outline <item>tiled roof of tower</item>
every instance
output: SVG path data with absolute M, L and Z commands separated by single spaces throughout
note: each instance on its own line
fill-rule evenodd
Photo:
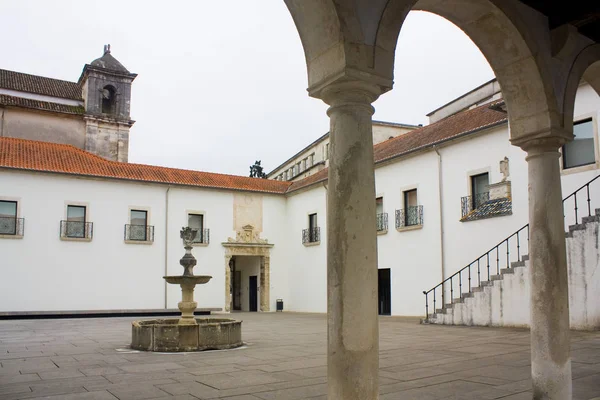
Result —
M 470 110 L 466 110 L 448 117 L 437 122 L 409 132 L 378 144 L 374 146 L 374 158 L 376 164 L 448 141 L 456 138 L 475 133 L 484 129 L 508 122 L 507 114 L 494 108 L 504 101 L 500 100 L 494 102 L 480 106 Z M 318 182 L 327 180 L 327 168 L 300 181 L 293 182 L 288 191 L 289 192 L 304 188 Z
M 82 91 L 80 86 L 75 82 L 66 81 L 45 77 L 0 69 L 0 88 L 62 98 L 77 100 L 82 100 Z
M 20 107 L 34 109 L 56 112 L 70 114 L 84 114 L 85 110 L 83 106 L 75 106 L 43 101 L 36 100 L 19 97 L 4 95 L 0 94 L 0 105 Z
M 284 194 L 291 183 L 281 181 L 179 169 L 139 164 L 123 163 L 107 160 L 75 147 L 68 145 L 2 137 L 0 141 L 0 168 L 14 169 L 116 179 L 210 188 L 239 190 L 268 193 Z

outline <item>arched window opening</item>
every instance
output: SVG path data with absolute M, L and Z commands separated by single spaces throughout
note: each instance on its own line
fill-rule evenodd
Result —
M 116 90 L 113 86 L 107 85 L 102 90 L 102 113 L 107 114 L 114 114 L 116 111 Z

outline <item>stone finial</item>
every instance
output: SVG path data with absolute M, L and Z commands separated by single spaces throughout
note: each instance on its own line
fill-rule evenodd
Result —
M 198 230 L 190 227 L 182 227 L 181 231 L 180 232 L 180 236 L 184 243 L 185 247 L 189 247 L 193 242 L 193 241 L 196 237 Z
M 109 55 L 111 51 L 110 48 L 110 44 L 106 44 L 105 46 L 104 44 L 104 54 L 105 54 L 109 53 Z
M 500 167 L 500 171 L 503 176 L 501 182 L 506 182 L 509 176 L 509 160 L 505 155 L 504 159 L 499 162 Z

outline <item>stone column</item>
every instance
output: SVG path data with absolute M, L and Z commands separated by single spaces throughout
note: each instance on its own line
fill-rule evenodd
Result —
M 230 263 L 232 256 L 228 255 L 225 258 L 225 312 L 231 312 L 231 273 Z
M 521 146 L 527 153 L 529 188 L 529 208 L 530 240 L 529 244 L 531 291 L 531 347 L 533 396 L 533 400 L 567 400 L 572 398 L 568 289 L 568 280 L 559 159 L 559 149 L 565 140 L 556 137 L 528 141 Z
M 328 400 L 369 400 L 378 398 L 378 354 L 379 348 L 377 298 L 377 256 L 375 190 L 372 127 L 373 102 L 379 95 L 378 87 L 361 82 L 334 83 L 323 90 L 321 97 L 330 106 L 328 113 L 330 120 L 330 148 L 327 211 L 328 343 Z
M 260 259 L 260 312 L 266 312 L 270 311 L 270 256 L 261 256 Z

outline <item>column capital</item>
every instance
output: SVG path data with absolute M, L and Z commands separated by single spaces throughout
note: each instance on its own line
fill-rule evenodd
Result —
M 324 102 L 330 106 L 327 112 L 329 116 L 333 110 L 342 107 L 359 108 L 363 108 L 372 115 L 375 109 L 370 105 L 381 95 L 381 90 L 378 85 L 362 81 L 345 81 L 333 83 L 322 89 L 320 97 Z
M 529 156 L 545 153 L 558 152 L 559 149 L 566 143 L 573 140 L 573 134 L 568 132 L 562 128 L 557 128 L 547 131 L 533 133 L 518 139 L 511 139 L 511 143 L 516 146 L 527 152 Z
M 324 102 L 330 105 L 334 105 L 334 103 L 350 101 L 350 102 L 371 103 L 375 101 L 382 92 L 379 86 L 369 82 L 358 80 L 349 80 L 347 81 L 339 81 L 328 85 L 321 90 L 320 97 Z

